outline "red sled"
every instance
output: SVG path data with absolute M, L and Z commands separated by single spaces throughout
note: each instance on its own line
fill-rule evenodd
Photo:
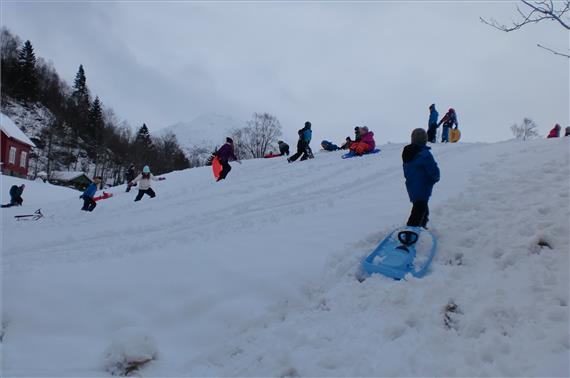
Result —
M 280 154 L 276 154 L 270 153 L 272 154 L 267 154 L 263 157 L 266 158 L 273 158 L 283 156 Z
M 212 166 L 213 174 L 216 180 L 218 180 L 220 177 L 221 172 L 223 168 L 217 156 L 213 158 L 212 162 Z
M 96 201 L 97 201 L 109 198 L 113 196 L 113 194 L 111 193 L 103 192 L 103 194 L 99 196 L 94 197 L 93 200 Z

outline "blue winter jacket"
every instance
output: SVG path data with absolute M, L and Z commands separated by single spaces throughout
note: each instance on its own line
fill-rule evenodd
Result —
M 312 136 L 312 130 L 310 128 L 306 128 L 303 134 L 303 140 L 308 144 L 310 143 Z
M 93 198 L 97 190 L 97 186 L 95 183 L 91 183 L 83 193 L 82 197 L 84 197 Z
M 424 145 L 410 144 L 404 148 L 402 156 L 403 160 L 403 165 L 404 175 L 406 179 L 406 186 L 408 193 L 411 202 L 424 201 L 428 201 L 431 195 L 434 184 L 440 180 L 440 172 L 438 166 L 433 157 L 430 151 L 430 147 Z
M 431 108 L 429 117 L 428 126 L 432 125 L 433 124 L 437 125 L 438 121 L 438 117 L 439 115 L 435 108 Z

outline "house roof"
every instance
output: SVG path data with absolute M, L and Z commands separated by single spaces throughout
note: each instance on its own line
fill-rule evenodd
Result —
M 9 137 L 16 139 L 24 143 L 33 147 L 36 147 L 34 143 L 25 135 L 23 131 L 19 129 L 16 125 L 8 116 L 3 113 L 0 113 L 0 127 L 3 132 Z
M 84 176 L 90 181 L 92 181 L 84 172 L 80 171 L 52 171 L 51 174 L 51 179 L 62 181 L 71 181 L 79 177 Z

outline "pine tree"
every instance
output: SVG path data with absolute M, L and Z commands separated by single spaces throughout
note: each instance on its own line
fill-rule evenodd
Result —
M 89 136 L 92 138 L 96 145 L 100 144 L 102 139 L 104 128 L 104 121 L 101 103 L 97 95 L 89 111 L 88 122 L 89 132 Z
M 72 92 L 69 103 L 69 120 L 72 127 L 82 139 L 84 136 L 89 137 L 89 127 L 90 97 L 88 88 L 86 84 L 86 76 L 82 65 L 80 65 L 74 81 L 73 91 Z
M 85 72 L 82 65 L 80 65 L 74 81 L 72 97 L 74 100 L 77 107 L 81 110 L 85 112 L 89 111 L 90 99 L 89 92 L 88 88 L 86 84 L 86 77 Z
M 2 27 L 0 30 L 0 57 L 1 65 L 0 69 L 1 75 L 0 75 L 2 90 L 2 96 L 7 95 L 13 97 L 18 97 L 16 88 L 19 80 L 19 67 L 18 63 L 20 40 L 17 36 L 12 35 L 6 27 Z
M 134 155 L 136 163 L 140 165 L 148 165 L 151 156 L 153 151 L 153 144 L 151 136 L 146 124 L 143 124 L 141 128 L 138 131 L 134 143 Z
M 31 42 L 27 40 L 20 51 L 18 57 L 18 64 L 20 80 L 17 92 L 19 97 L 26 102 L 32 102 L 36 100 L 38 96 L 38 79 L 36 69 L 36 57 Z
M 139 130 L 136 137 L 135 144 L 139 144 L 143 147 L 147 148 L 151 148 L 152 146 L 152 141 L 149 130 L 144 122 L 143 125 Z

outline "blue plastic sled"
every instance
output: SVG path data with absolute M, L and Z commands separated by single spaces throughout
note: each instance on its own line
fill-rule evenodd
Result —
M 396 279 L 402 279 L 409 273 L 418 278 L 423 277 L 427 272 L 434 256 L 436 252 L 437 245 L 437 241 L 434 235 L 428 231 L 424 229 L 416 227 L 404 227 L 395 230 L 387 236 L 369 256 L 361 262 L 364 273 L 368 275 L 379 273 L 388 277 Z
M 369 152 L 362 155 L 357 155 L 355 152 L 351 151 L 348 153 L 342 155 L 342 159 L 346 159 L 358 156 L 362 156 L 371 154 L 375 154 L 380 152 L 380 149 L 377 149 L 377 148 Z

